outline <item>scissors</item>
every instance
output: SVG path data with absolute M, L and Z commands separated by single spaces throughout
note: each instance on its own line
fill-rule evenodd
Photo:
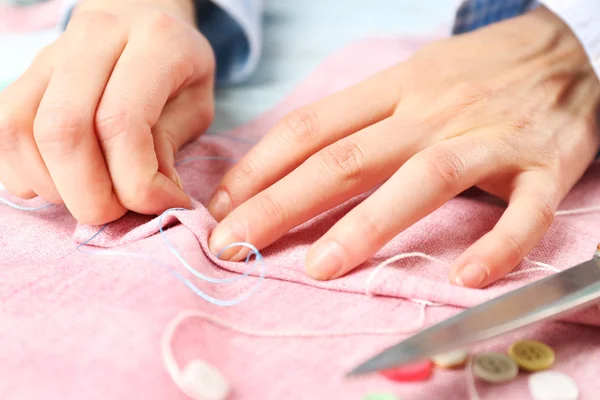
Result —
M 587 307 L 600 300 L 600 243 L 593 258 L 583 263 L 510 292 L 492 300 L 466 310 L 436 325 L 430 327 L 387 349 L 353 369 L 347 376 L 356 376 L 393 368 L 467 346 L 531 324 L 569 314 Z

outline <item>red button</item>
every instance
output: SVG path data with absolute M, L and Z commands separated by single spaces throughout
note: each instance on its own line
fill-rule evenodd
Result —
M 424 360 L 414 363 L 405 365 L 397 368 L 381 371 L 382 375 L 391 380 L 401 382 L 410 382 L 426 380 L 432 375 L 432 364 L 431 360 Z

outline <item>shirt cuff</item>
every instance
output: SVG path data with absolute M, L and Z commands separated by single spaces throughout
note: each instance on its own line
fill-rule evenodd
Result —
M 568 25 L 579 40 L 584 48 L 597 77 L 600 78 L 600 1 L 596 0 L 540 0 L 538 1 L 552 11 Z
M 211 44 L 215 54 L 217 67 L 216 76 L 218 83 L 237 83 L 247 80 L 255 70 L 261 54 L 261 34 L 262 0 L 197 0 L 196 4 L 198 28 Z

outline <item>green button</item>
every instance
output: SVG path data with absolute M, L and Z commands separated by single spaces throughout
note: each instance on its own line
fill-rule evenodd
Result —
M 389 393 L 372 393 L 367 395 L 361 400 L 403 400 Z

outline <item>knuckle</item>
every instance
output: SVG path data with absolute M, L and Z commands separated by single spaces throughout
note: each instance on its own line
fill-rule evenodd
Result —
M 78 209 L 73 211 L 73 215 L 78 222 L 82 224 L 91 225 L 103 225 L 110 222 L 115 219 L 105 210 L 111 209 L 105 201 L 103 205 L 101 202 L 100 206 L 88 207 L 82 207 Z
M 282 205 L 276 200 L 267 192 L 263 192 L 262 196 L 257 197 L 256 206 L 259 211 L 258 215 L 260 215 L 267 219 L 274 226 L 283 226 L 287 220 L 285 211 Z
M 92 35 L 98 36 L 97 35 L 103 33 L 108 28 L 113 29 L 118 22 L 118 17 L 115 15 L 105 11 L 97 10 L 88 10 L 77 14 L 69 24 L 67 27 L 67 31 L 76 31 L 78 39 L 84 40 Z
M 537 209 L 538 214 L 536 220 L 538 225 L 542 228 L 544 232 L 548 230 L 554 221 L 555 217 L 555 210 L 553 206 L 545 199 L 541 197 L 539 206 Z
M 237 164 L 232 171 L 235 182 L 238 183 L 241 187 L 245 186 L 249 182 L 255 182 L 260 179 L 261 175 L 261 167 L 254 157 L 250 157 Z
M 143 13 L 139 15 L 140 19 L 145 26 L 145 29 L 149 29 L 148 32 L 160 32 L 164 33 L 169 32 L 180 29 L 181 23 L 177 18 L 166 12 L 158 9 L 148 9 Z
M 62 108 L 53 108 L 40 111 L 34 120 L 34 137 L 36 142 L 39 146 L 52 151 L 58 155 L 65 155 L 77 148 L 81 144 L 86 123 L 85 118 L 79 114 L 71 110 Z
M 122 107 L 102 106 L 97 110 L 94 123 L 99 142 L 106 142 L 123 133 L 131 126 L 131 115 Z
M 283 138 L 285 141 L 295 143 L 312 140 L 319 134 L 320 128 L 320 122 L 316 113 L 309 108 L 305 108 L 296 110 L 285 116 L 282 122 L 282 128 L 279 132 L 283 132 Z
M 137 182 L 126 188 L 119 190 L 115 186 L 115 191 L 122 206 L 129 210 L 136 211 L 141 211 L 144 206 L 152 203 L 152 194 L 155 193 L 152 189 L 151 180 L 138 180 Z
M 193 76 L 195 68 L 193 58 L 188 53 L 173 51 L 169 56 L 170 60 L 166 68 L 171 72 L 167 74 L 172 78 L 172 88 L 180 88 Z
M 384 230 L 385 224 L 375 219 L 372 214 L 363 212 L 355 218 L 355 228 L 351 231 L 356 232 L 358 237 L 367 238 L 368 244 L 369 247 L 379 249 L 385 245 L 389 239 L 387 238 L 387 234 Z
M 425 169 L 428 178 L 436 180 L 446 189 L 451 190 L 459 186 L 465 174 L 465 166 L 461 158 L 452 151 L 444 149 L 436 149 L 429 152 L 425 159 L 427 168 Z
M 18 144 L 19 138 L 19 130 L 17 125 L 8 113 L 0 112 L 0 153 L 4 153 L 9 152 L 14 150 Z
M 8 185 L 7 183 L 6 189 L 7 191 L 16 197 L 22 199 L 27 200 L 36 197 L 36 194 L 31 190 L 21 185 Z
M 46 64 L 50 63 L 54 56 L 56 45 L 56 41 L 55 43 L 49 44 L 43 47 L 36 55 L 31 65 L 34 66 L 46 65 Z
M 342 140 L 327 147 L 320 152 L 321 162 L 325 170 L 333 174 L 333 176 L 344 181 L 359 179 L 365 170 L 365 154 L 359 145 L 349 140 Z
M 525 253 L 523 248 L 518 238 L 513 234 L 509 232 L 505 232 L 502 236 L 501 243 L 509 264 L 513 265 L 517 265 L 525 257 Z

